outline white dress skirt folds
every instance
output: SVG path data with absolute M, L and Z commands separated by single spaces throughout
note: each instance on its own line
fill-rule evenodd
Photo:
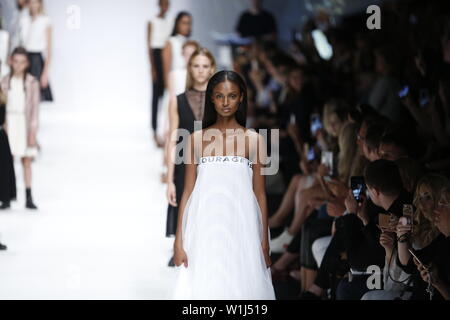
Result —
M 22 78 L 12 77 L 10 89 L 8 92 L 7 109 L 6 107 L 7 115 L 6 120 L 8 137 L 12 155 L 19 158 L 27 156 L 30 151 L 28 148 L 27 137 L 27 130 L 25 110 L 26 97 L 25 93 L 23 80 Z
M 176 267 L 176 281 L 173 298 L 177 300 L 271 300 L 275 299 L 270 269 L 266 265 L 261 245 L 262 239 L 262 222 L 260 208 L 253 190 L 252 178 L 253 174 L 252 163 L 247 159 L 242 157 L 228 156 L 226 157 L 202 157 L 197 167 L 197 177 L 194 188 L 187 202 L 183 216 L 182 229 L 183 247 L 187 255 L 188 265 L 187 269 L 184 265 Z

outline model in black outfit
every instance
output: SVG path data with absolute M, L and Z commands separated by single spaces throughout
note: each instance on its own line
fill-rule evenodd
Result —
M 5 120 L 5 115 L 6 109 L 0 91 L 0 200 L 2 204 L 0 207 L 1 210 L 8 209 L 10 206 L 10 201 L 16 199 L 16 185 L 14 168 L 12 155 L 11 153 L 7 135 L 3 128 Z M 8 248 L 6 246 L 0 243 L 0 250 L 5 250 Z
M 205 102 L 205 97 L 206 87 L 209 79 L 215 71 L 215 60 L 211 53 L 206 49 L 200 48 L 193 53 L 188 64 L 188 70 L 187 91 L 179 95 L 171 102 L 169 110 L 169 117 L 171 137 L 166 150 L 168 162 L 168 184 L 167 197 L 169 202 L 167 214 L 166 236 L 169 237 L 175 236 L 177 227 L 178 213 L 178 204 L 180 203 L 184 185 L 184 172 L 185 168 L 184 161 L 180 164 L 175 164 L 172 160 L 174 154 L 179 155 L 183 157 L 182 149 L 178 152 L 179 148 L 187 142 L 182 137 L 175 139 L 173 133 L 180 132 L 179 130 L 184 130 L 190 134 L 194 132 L 195 128 L 195 121 L 201 121 L 203 117 L 203 113 Z M 168 265 L 173 266 L 172 259 Z M 202 125 L 199 125 L 200 130 Z

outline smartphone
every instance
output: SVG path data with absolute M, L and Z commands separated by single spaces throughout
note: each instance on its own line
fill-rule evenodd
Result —
M 408 250 L 413 257 L 421 264 L 427 268 L 427 265 L 423 263 L 411 249 L 408 249 Z
M 332 176 L 333 172 L 333 153 L 329 151 L 323 151 L 321 157 L 321 163 L 325 165 L 329 168 L 329 176 Z
M 318 130 L 322 129 L 323 127 L 320 116 L 319 114 L 313 114 L 312 116 L 311 114 L 310 128 L 312 136 L 314 136 L 316 135 Z
M 409 89 L 410 89 L 408 85 L 405 85 L 398 93 L 399 98 L 403 98 L 406 97 L 409 93 Z
M 295 114 L 291 114 L 290 116 L 290 120 L 289 123 L 292 124 L 296 124 L 296 116 Z
M 427 106 L 429 104 L 430 98 L 429 90 L 427 89 L 421 89 L 419 93 L 419 103 L 422 108 Z
M 360 176 L 354 176 L 352 177 L 351 178 L 351 189 L 354 197 L 357 202 L 360 203 L 363 201 L 363 196 L 365 193 L 366 186 L 365 184 L 364 177 Z
M 404 204 L 403 207 L 403 215 L 400 219 L 399 221 L 404 225 L 411 225 L 411 232 L 413 232 L 413 225 L 414 227 L 413 220 L 413 216 L 414 212 L 413 207 L 411 204 Z
M 382 228 L 385 229 L 389 229 L 390 226 L 391 216 L 387 214 L 381 213 L 378 216 L 379 221 L 378 225 Z
M 315 151 L 313 146 L 309 147 L 309 149 L 307 153 L 307 160 L 310 161 L 314 161 L 315 159 Z

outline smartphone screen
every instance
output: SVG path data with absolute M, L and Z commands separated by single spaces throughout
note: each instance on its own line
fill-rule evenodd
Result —
M 329 176 L 332 176 L 333 172 L 333 153 L 328 151 L 324 151 L 322 152 L 321 163 L 325 165 L 329 168 Z
M 357 202 L 362 202 L 362 196 L 364 195 L 365 191 L 365 184 L 364 177 L 360 176 L 356 177 L 356 176 L 352 177 L 351 178 L 351 188 L 353 195 L 355 198 Z
M 428 89 L 421 89 L 419 93 L 419 101 L 420 105 L 422 108 L 427 106 L 430 100 L 429 92 Z
M 314 161 L 315 159 L 315 152 L 314 147 L 311 146 L 308 151 L 307 156 L 307 160 L 310 161 Z
M 400 98 L 402 98 L 406 97 L 409 93 L 409 86 L 405 85 L 399 92 L 398 94 Z
M 322 129 L 323 127 L 319 114 L 313 114 L 311 117 L 311 123 L 310 128 L 312 136 L 315 136 L 318 130 Z

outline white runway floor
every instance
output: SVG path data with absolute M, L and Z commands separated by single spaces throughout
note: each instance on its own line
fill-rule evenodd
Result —
M 129 108 L 124 118 L 122 108 L 79 108 L 75 112 L 56 104 L 42 106 L 40 141 L 43 152 L 34 164 L 34 199 L 40 210 L 35 213 L 24 210 L 24 189 L 20 164 L 16 163 L 19 198 L 10 211 L 0 213 L 0 227 L 1 241 L 8 246 L 8 251 L 0 254 L 0 299 L 167 299 L 173 280 L 173 270 L 165 267 L 171 254 L 172 240 L 164 237 L 166 215 L 165 188 L 159 181 L 161 162 L 161 152 L 155 148 L 150 140 L 147 109 Z

